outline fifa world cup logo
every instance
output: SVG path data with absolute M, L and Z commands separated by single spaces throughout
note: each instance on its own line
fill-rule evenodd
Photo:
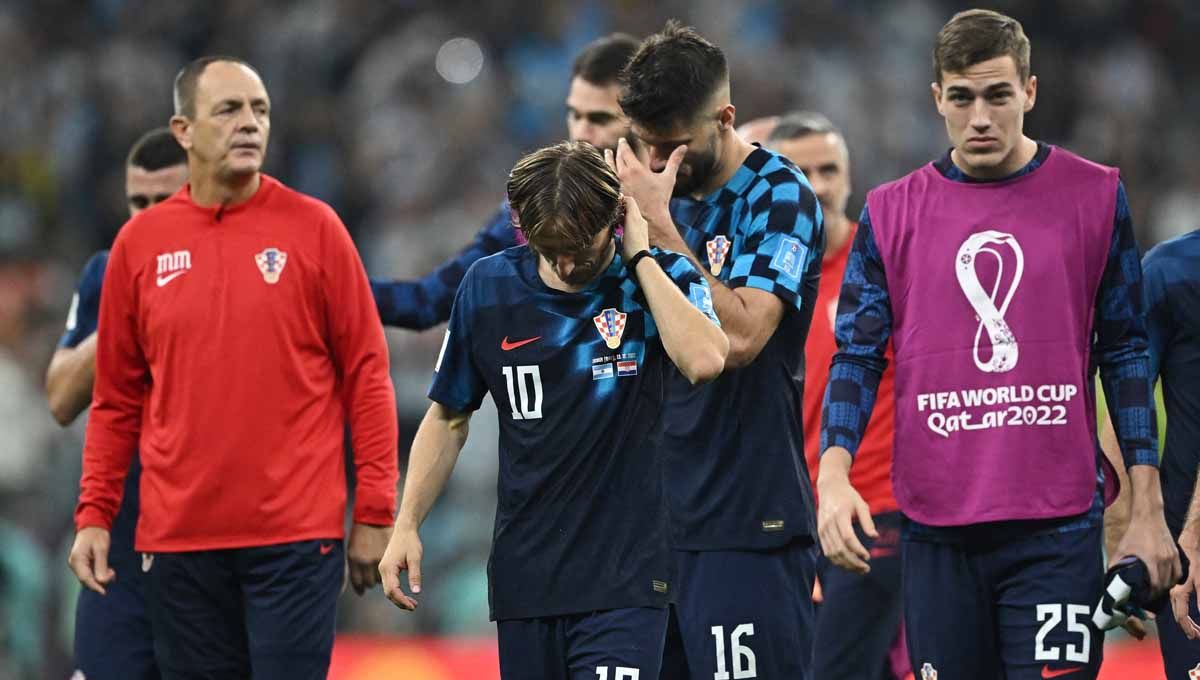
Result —
M 974 337 L 973 358 L 978 370 L 990 373 L 1002 373 L 1013 369 L 1017 364 L 1019 353 L 1017 339 L 1004 318 L 1020 282 L 1023 271 L 1023 251 L 1013 235 L 992 230 L 972 234 L 958 249 L 955 266 L 958 283 L 980 322 Z M 983 255 L 996 258 L 995 280 L 988 291 L 980 280 L 976 267 L 976 260 Z M 1011 281 L 1001 300 L 999 296 L 1004 276 L 1005 258 L 999 248 L 1010 249 L 1015 257 Z M 991 357 L 986 361 L 981 360 L 980 341 L 985 329 L 991 346 Z

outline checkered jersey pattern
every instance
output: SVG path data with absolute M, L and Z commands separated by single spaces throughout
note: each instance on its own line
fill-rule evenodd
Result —
M 1157 421 L 1154 408 L 1154 401 L 1142 271 L 1124 184 L 1118 184 L 1114 234 L 1096 305 L 1093 360 L 1098 366 L 1107 404 L 1115 405 L 1113 422 L 1126 465 L 1158 465 Z
M 449 319 L 455 293 L 467 270 L 476 260 L 519 244 L 513 227 L 510 209 L 506 200 L 497 212 L 477 234 L 473 242 L 452 259 L 441 264 L 429 274 L 414 281 L 371 279 L 370 284 L 383 325 L 419 330 L 427 329 Z
M 1200 231 L 1194 231 L 1155 246 L 1142 260 L 1143 286 L 1147 308 L 1146 324 L 1148 337 L 1149 373 L 1151 381 L 1161 377 L 1162 400 L 1169 425 L 1162 434 L 1163 443 L 1160 464 L 1160 476 L 1167 526 L 1178 536 L 1187 520 L 1200 462 L 1200 344 L 1197 340 L 1200 335 Z
M 864 205 L 852 249 L 848 257 L 835 320 L 835 336 L 839 349 L 833 360 L 823 406 L 820 449 L 823 453 L 829 446 L 840 446 L 855 454 L 864 434 L 873 409 L 879 382 L 887 364 L 885 353 L 892 329 L 892 313 L 881 255 L 873 237 L 868 210 Z
M 1113 241 L 1096 301 L 1095 338 L 1092 355 L 1094 368 L 1098 367 L 1107 403 L 1116 405 L 1114 421 L 1126 465 L 1157 464 L 1157 437 L 1140 271 L 1129 208 L 1123 184 L 1119 184 L 1115 211 Z M 835 326 L 839 351 L 833 360 L 823 410 L 821 451 L 835 445 L 856 453 L 872 411 L 878 383 L 886 364 L 883 357 L 892 329 L 892 317 L 882 258 L 873 238 L 868 210 L 864 207 L 854 245 L 848 260 Z M 950 161 L 949 153 L 934 165 L 948 178 L 963 181 L 970 180 Z M 1043 163 L 1051 148 L 1039 143 L 1039 151 L 1030 164 L 1005 180 L 1029 173 Z
M 819 204 L 802 175 L 786 158 L 757 147 L 726 185 L 701 201 L 677 199 L 672 202 L 672 215 L 690 249 L 712 270 L 708 243 L 722 235 L 733 242 L 719 275 L 729 288 L 752 287 L 772 293 L 796 308 L 802 307 L 806 295 L 815 296 L 815 285 L 809 293 L 805 283 L 818 276 L 824 248 L 824 235 Z

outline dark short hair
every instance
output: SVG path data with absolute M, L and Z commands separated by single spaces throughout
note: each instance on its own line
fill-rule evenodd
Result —
M 668 21 L 661 31 L 646 38 L 623 72 L 621 78 L 622 90 L 619 103 L 624 112 L 631 120 L 652 130 L 668 130 L 681 123 L 690 123 L 707 103 L 712 95 L 728 78 L 728 68 L 724 52 L 692 29 L 673 19 Z
M 606 164 L 599 150 L 587 142 L 563 142 L 535 151 L 521 158 L 512 169 L 507 184 L 507 194 L 515 222 L 535 249 L 543 239 L 551 239 L 571 250 L 585 250 L 601 231 L 615 225 L 622 214 L 622 204 L 620 184 L 615 172 Z
M 142 135 L 134 144 L 128 153 L 126 165 L 141 168 L 148 171 L 154 171 L 187 163 L 186 151 L 179 145 L 168 127 L 160 127 L 149 131 Z
M 221 62 L 228 62 L 244 66 L 261 77 L 253 66 L 240 58 L 229 56 L 210 55 L 198 58 L 190 62 L 181 69 L 175 77 L 173 93 L 175 114 L 190 118 L 195 116 L 195 97 L 198 80 L 205 70 L 211 64 Z
M 592 40 L 575 58 L 572 69 L 572 78 L 579 77 L 592 84 L 602 86 L 617 82 L 621 72 L 637 50 L 639 43 L 633 36 L 623 33 L 614 33 Z
M 1022 84 L 1027 82 L 1031 72 L 1030 63 L 1030 42 L 1018 20 L 992 10 L 974 9 L 955 14 L 939 31 L 933 55 L 933 68 L 936 82 L 940 84 L 944 73 L 961 73 L 973 65 L 999 57 L 1012 56 Z
M 815 134 L 822 134 L 833 133 L 843 138 L 841 131 L 824 115 L 816 112 L 806 111 L 794 111 L 781 116 L 774 129 L 768 137 L 768 142 L 800 139 Z

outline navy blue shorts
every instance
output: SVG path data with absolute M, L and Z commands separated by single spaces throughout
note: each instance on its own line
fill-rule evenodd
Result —
M 1190 671 L 1196 671 L 1196 677 L 1200 677 L 1200 640 L 1194 641 L 1187 638 L 1175 620 L 1169 598 L 1164 598 L 1162 606 L 1155 611 L 1159 642 L 1166 674 L 1166 680 L 1193 680 L 1193 676 L 1188 675 Z M 1190 615 L 1194 621 L 1200 622 L 1200 611 L 1197 607 L 1196 595 L 1188 597 Z M 1173 534 L 1178 541 L 1178 532 L 1172 527 Z M 1184 570 L 1185 575 L 1188 568 L 1185 559 Z
M 678 588 L 669 626 L 661 679 L 674 680 L 689 678 L 781 678 L 800 680 L 817 677 L 810 672 L 815 616 L 812 600 L 817 550 L 810 539 L 798 539 L 780 548 L 762 551 L 676 551 Z
M 858 538 L 871 554 L 870 573 L 861 575 L 836 566 L 823 556 L 819 559 L 818 569 L 824 602 L 817 606 L 816 626 L 812 676 L 824 680 L 878 680 L 892 677 L 889 652 L 899 633 L 902 613 L 900 539 L 903 517 L 899 512 L 877 514 L 873 517 L 879 536 L 878 540 L 869 538 L 855 525 Z
M 254 680 L 323 680 L 327 674 L 333 642 L 337 599 L 343 585 L 344 555 L 341 540 L 331 539 L 234 549 L 155 554 L 149 570 L 146 590 L 148 609 L 155 634 L 155 653 L 164 678 L 250 678 L 252 667 Z
M 117 579 L 106 588 L 106 595 L 101 595 L 85 588 L 78 594 L 75 618 L 74 646 L 76 667 L 87 680 L 157 680 L 160 676 L 154 655 L 154 643 L 147 611 L 144 590 L 146 578 L 141 569 L 140 557 L 131 552 L 121 556 L 113 554 L 111 566 L 117 572 Z
M 1166 673 L 1166 680 L 1193 680 L 1189 673 L 1194 670 L 1200 676 L 1200 640 L 1193 641 L 1186 637 L 1176 621 L 1168 597 L 1161 608 L 1155 611 L 1158 636 Z M 1189 597 L 1189 607 L 1193 620 L 1200 622 L 1200 611 L 1197 607 L 1195 595 Z
M 906 533 L 901 545 L 907 641 L 916 678 L 1004 678 L 1008 680 L 1039 680 L 1062 675 L 1068 680 L 1095 680 L 1102 660 L 1103 633 L 1092 625 L 1091 613 L 1102 592 L 1104 569 L 1101 526 L 1066 531 L 1016 532 L 974 528 L 959 535 L 961 540 L 941 541 Z M 1006 523 L 1007 530 L 1017 523 Z
M 666 608 L 626 608 L 552 617 L 504 620 L 497 622 L 501 677 L 505 680 L 654 680 L 658 676 L 667 621 Z

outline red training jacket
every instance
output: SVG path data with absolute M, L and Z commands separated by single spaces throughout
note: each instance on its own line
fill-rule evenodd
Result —
M 844 274 L 858 225 L 852 224 L 849 236 L 839 251 L 824 259 L 816 303 L 805 347 L 806 377 L 803 405 L 803 422 L 805 434 L 805 452 L 814 490 L 819 468 L 819 449 L 823 399 L 828 384 L 831 362 L 837 348 L 834 333 L 834 322 Z M 891 482 L 894 422 L 894 356 L 889 342 L 886 357 L 889 364 L 880 381 L 872 415 L 850 472 L 850 481 L 868 505 L 872 515 L 898 510 L 898 504 L 893 495 Z
M 112 527 L 132 455 L 139 448 L 144 471 L 140 482 L 141 508 L 135 544 L 140 552 L 169 552 L 244 547 L 343 536 L 346 495 L 343 446 L 347 419 L 352 430 L 357 483 L 354 521 L 374 525 L 391 524 L 396 503 L 398 429 L 385 340 L 363 266 L 346 229 L 332 208 L 263 174 L 258 192 L 243 204 L 223 209 L 194 205 L 188 185 L 165 202 L 132 218 L 121 230 L 112 249 L 102 288 L 94 395 L 86 436 L 76 527 Z

